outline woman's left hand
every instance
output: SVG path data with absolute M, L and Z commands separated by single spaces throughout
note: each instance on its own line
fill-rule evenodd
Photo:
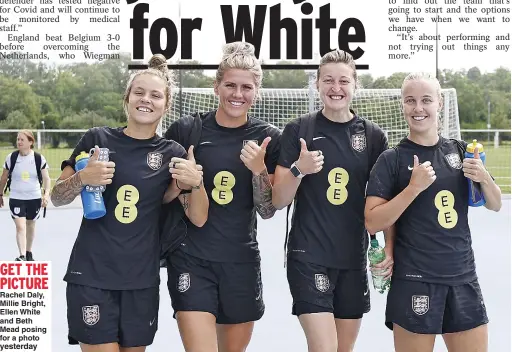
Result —
M 169 166 L 169 171 L 174 179 L 179 182 L 191 187 L 196 187 L 201 184 L 203 175 L 202 168 L 198 165 L 196 163 L 193 151 L 193 146 L 190 146 L 187 159 L 179 158 L 175 157 L 171 159 Z
M 41 203 L 42 208 L 46 208 L 49 202 L 49 195 L 45 195 L 47 194 L 43 195 Z
M 386 256 L 384 260 L 380 263 L 370 267 L 371 272 L 377 271 L 375 272 L 380 272 L 381 275 L 384 276 L 384 279 L 388 279 L 391 278 L 393 271 L 393 266 L 394 262 L 393 257 L 393 249 L 389 248 L 390 247 L 385 247 L 384 250 Z
M 482 182 L 486 183 L 489 177 L 489 174 L 484 165 L 479 155 L 478 148 L 475 148 L 474 152 L 475 158 L 465 158 L 462 165 L 463 167 L 464 176 L 470 179 L 475 182 L 482 183 Z

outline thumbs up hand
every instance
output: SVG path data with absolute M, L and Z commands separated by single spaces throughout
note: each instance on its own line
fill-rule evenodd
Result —
M 463 167 L 464 176 L 470 179 L 475 182 L 482 183 L 486 183 L 490 176 L 483 163 L 480 157 L 478 148 L 474 148 L 474 158 L 465 158 L 462 165 Z
M 300 138 L 301 149 L 299 158 L 295 164 L 300 171 L 304 175 L 318 173 L 323 167 L 324 161 L 324 157 L 322 151 L 318 150 L 314 151 L 308 151 L 308 149 L 305 140 L 302 138 Z
M 266 151 L 269 144 L 271 140 L 271 137 L 266 137 L 259 147 L 254 141 L 248 141 L 244 146 L 241 152 L 240 158 L 244 164 L 254 175 L 258 175 L 266 169 L 265 160 Z
M 90 158 L 85 168 L 80 171 L 80 177 L 82 184 L 87 185 L 107 185 L 112 183 L 112 179 L 114 175 L 115 169 L 115 163 L 111 161 L 99 161 L 100 148 L 96 146 L 93 154 Z
M 432 166 L 430 161 L 426 161 L 420 164 L 417 155 L 414 155 L 413 160 L 413 165 L 412 172 L 409 184 L 412 187 L 419 193 L 426 189 L 435 181 L 436 177 L 435 172 Z
M 194 146 L 190 146 L 188 150 L 187 159 L 175 157 L 172 158 L 169 164 L 169 171 L 172 175 L 171 177 L 182 184 L 189 186 L 188 188 L 180 186 L 179 188 L 183 189 L 187 189 L 196 188 L 201 185 L 202 181 L 203 174 L 201 166 L 196 164 L 194 152 Z

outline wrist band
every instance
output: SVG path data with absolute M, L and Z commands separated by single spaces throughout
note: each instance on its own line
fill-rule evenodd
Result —
M 198 185 L 196 186 L 192 186 L 192 189 L 200 189 L 200 188 L 203 183 L 203 177 L 201 177 L 201 179 Z

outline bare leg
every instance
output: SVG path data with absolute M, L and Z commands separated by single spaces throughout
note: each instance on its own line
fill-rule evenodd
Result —
M 217 352 L 217 343 L 216 320 L 215 316 L 210 313 L 195 311 L 179 311 L 176 316 L 181 337 L 186 352 Z
M 307 314 L 303 314 L 299 316 L 299 320 L 305 333 L 308 345 L 308 352 L 336 352 L 338 347 L 337 340 L 337 334 L 335 320 L 332 313 L 311 313 Z
M 353 352 L 355 344 L 360 328 L 362 319 L 335 319 L 335 323 L 336 327 L 338 347 L 337 352 Z
M 35 235 L 35 225 L 36 221 L 34 220 L 27 220 L 26 223 L 26 251 L 30 252 L 32 251 L 32 247 Z
M 120 348 L 120 352 L 145 352 L 146 348 L 146 347 L 142 346 L 144 347 L 131 347 L 127 348 L 123 347 Z
M 26 252 L 27 245 L 26 232 L 26 218 L 22 217 L 24 218 L 15 218 L 14 220 L 16 228 L 16 240 L 20 255 L 21 255 L 25 256 Z
M 119 347 L 117 343 L 111 343 L 96 345 L 92 345 L 84 344 L 80 343 L 81 351 L 84 352 L 120 352 Z
M 461 332 L 444 334 L 443 337 L 444 340 L 449 352 L 488 352 L 488 328 L 486 324 L 473 329 Z
M 246 322 L 248 323 L 234 324 L 217 324 L 217 336 L 218 342 L 219 352 L 245 352 L 249 344 L 251 339 L 254 326 L 254 322 Z
M 436 335 L 430 334 L 418 334 L 408 331 L 396 324 L 393 324 L 394 343 L 396 352 L 432 352 L 434 347 Z

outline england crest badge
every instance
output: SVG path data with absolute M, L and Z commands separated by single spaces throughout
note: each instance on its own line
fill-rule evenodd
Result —
M 418 315 L 423 315 L 427 313 L 429 309 L 429 297 L 425 295 L 413 295 L 412 298 L 412 311 Z
M 244 148 L 246 144 L 252 141 L 253 142 L 257 145 L 259 145 L 259 144 L 258 140 L 244 140 L 243 142 L 243 146 Z
M 147 154 L 147 165 L 153 170 L 157 171 L 162 166 L 163 154 L 154 152 L 151 152 Z
M 457 169 L 462 169 L 462 162 L 458 153 L 453 153 L 445 155 L 445 158 L 448 163 L 452 168 Z
M 183 293 L 184 292 L 188 290 L 190 286 L 190 274 L 188 273 L 182 273 L 178 278 L 177 288 L 179 292 Z
M 330 285 L 329 278 L 324 274 L 315 274 L 315 285 L 318 290 L 322 292 L 326 292 L 329 289 Z
M 94 325 L 99 321 L 100 317 L 99 306 L 97 305 L 94 305 L 90 306 L 83 306 L 82 309 L 83 316 L 83 320 L 86 324 L 90 326 Z
M 356 134 L 351 136 L 351 144 L 353 149 L 359 152 L 363 152 L 366 148 L 366 136 L 363 134 Z

